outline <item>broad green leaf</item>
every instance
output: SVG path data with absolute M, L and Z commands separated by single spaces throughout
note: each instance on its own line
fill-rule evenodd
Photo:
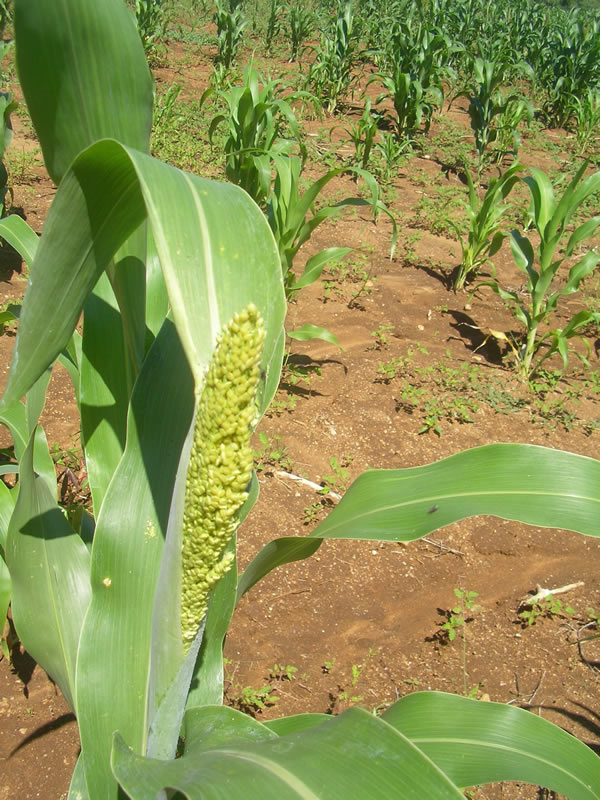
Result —
M 31 270 L 31 279 L 26 291 L 8 383 L 3 399 L 3 405 L 11 405 L 22 396 L 68 344 L 85 301 L 118 248 L 131 235 L 144 219 L 145 211 L 136 175 L 129 159 L 123 157 L 123 149 L 116 142 L 104 141 L 93 146 L 80 155 L 63 179 L 50 209 Z M 69 235 L 65 236 L 64 219 L 69 219 Z M 53 304 L 48 304 L 48 297 L 53 297 Z M 44 323 L 42 336 L 40 329 L 42 319 Z
M 218 704 L 191 708 L 186 711 L 182 733 L 185 740 L 186 751 L 197 755 L 205 751 L 229 745 L 233 739 L 259 742 L 276 739 L 280 734 L 271 731 L 268 726 L 255 719 L 232 708 Z
M 172 312 L 197 383 L 201 380 L 215 341 L 223 325 L 250 302 L 254 302 L 268 322 L 263 365 L 267 380 L 260 402 L 263 411 L 276 390 L 284 343 L 281 323 L 285 310 L 280 267 L 276 274 L 266 265 L 277 257 L 274 241 L 261 213 L 241 189 L 189 175 L 107 139 L 83 151 L 64 178 L 52 206 L 32 270 L 32 281 L 27 290 L 8 385 L 2 401 L 7 405 L 23 394 L 68 343 L 83 303 L 117 249 L 141 223 L 147 214 L 165 279 Z M 233 213 L 244 235 L 231 239 L 229 221 Z M 71 234 L 66 240 L 60 233 L 65 215 L 72 221 Z M 47 296 L 61 298 L 48 310 Z M 44 337 L 38 334 L 41 319 L 45 320 Z
M 71 779 L 67 800 L 90 800 L 90 796 L 88 792 L 85 780 L 85 775 L 83 763 L 83 755 L 80 753 L 75 766 Z
M 576 248 L 585 240 L 592 236 L 600 225 L 600 216 L 595 216 L 593 217 L 577 227 L 570 237 L 566 247 L 565 254 L 566 258 L 570 257 Z
M 417 539 L 456 521 L 476 515 L 492 515 L 543 527 L 564 528 L 592 536 L 600 536 L 597 521 L 600 510 L 600 461 L 566 452 L 531 445 L 493 444 L 467 450 L 426 466 L 396 470 L 373 470 L 365 472 L 351 485 L 338 504 L 308 537 L 285 537 L 272 541 L 259 552 L 239 579 L 238 599 L 270 571 L 280 565 L 310 557 L 325 538 L 403 541 Z
M 0 220 L 0 236 L 3 238 L 16 250 L 26 263 L 29 268 L 31 268 L 39 240 L 39 237 L 21 217 L 17 215 L 10 215 L 10 216 Z
M 0 640 L 2 640 L 3 632 L 5 626 L 8 609 L 11 598 L 11 591 L 12 585 L 9 571 L 2 554 L 0 552 Z
M 564 528 L 592 536 L 600 536 L 597 521 L 600 511 L 600 461 L 582 456 L 532 445 L 492 444 L 464 451 L 429 465 L 401 470 L 373 470 L 363 473 L 353 484 L 327 518 L 311 533 L 310 537 L 412 540 L 466 517 L 484 514 L 523 522 L 542 527 Z
M 127 362 L 123 329 L 116 299 L 107 275 L 103 274 L 85 303 L 80 372 L 80 405 L 82 441 L 85 449 L 87 472 L 92 495 L 94 512 L 98 514 L 107 488 L 123 452 L 126 434 L 126 416 L 131 389 L 126 378 L 124 366 Z
M 82 630 L 78 663 L 78 718 L 88 790 L 91 796 L 116 797 L 116 789 L 108 769 L 112 732 L 119 728 L 137 752 L 145 752 L 148 733 L 148 690 L 150 679 L 153 607 L 173 489 L 173 483 L 183 442 L 191 424 L 194 404 L 193 381 L 174 326 L 166 321 L 150 352 L 134 389 L 128 423 L 126 448 L 107 491 L 97 522 L 92 551 L 92 601 Z
M 535 168 L 531 168 L 531 176 L 524 177 L 524 182 L 528 185 L 532 196 L 534 208 L 534 219 L 536 227 L 542 238 L 544 238 L 546 227 L 554 211 L 555 204 L 554 193 L 551 182 L 542 170 Z
M 20 461 L 31 436 L 35 429 L 44 404 L 47 388 L 51 375 L 51 369 L 47 369 L 30 389 L 24 403 L 19 401 L 10 408 L 0 408 L 0 422 L 4 424 L 9 428 L 14 444 L 15 458 Z M 36 473 L 44 479 L 51 493 L 56 497 L 56 473 L 54 463 L 49 452 L 47 442 L 42 430 L 36 431 L 34 449 L 34 468 Z
M 529 274 L 535 257 L 532 245 L 527 238 L 523 236 L 517 231 L 512 231 L 509 241 L 515 262 L 520 269 Z
M 196 748 L 187 747 L 182 758 L 169 762 L 140 758 L 127 748 L 121 736 L 116 733 L 112 756 L 114 774 L 132 800 L 157 796 L 164 788 L 176 789 L 192 800 L 199 799 L 222 798 L 225 780 L 228 798 L 247 798 L 250 786 L 252 795 L 265 800 L 298 800 L 302 798 L 332 800 L 350 797 L 384 800 L 394 797 L 410 800 L 462 798 L 462 793 L 435 765 L 394 728 L 362 709 L 352 708 L 343 714 L 317 726 L 285 736 L 256 741 L 257 727 L 235 716 L 222 720 L 223 725 L 229 723 L 230 738 L 221 727 L 215 749 L 206 749 L 205 737 L 198 737 Z
M 33 468 L 34 445 L 36 435 L 34 431 L 21 460 L 19 494 L 9 527 L 6 546 L 6 562 L 10 571 L 12 583 L 12 615 L 19 637 L 33 658 L 46 670 L 59 686 L 71 708 L 76 711 L 75 685 L 75 669 L 80 631 L 90 598 L 89 567 L 89 553 L 81 539 L 71 529 L 44 479 L 36 475 Z
M 304 730 L 306 730 L 327 721 L 332 716 L 324 713 L 305 713 L 269 720 L 264 722 L 265 727 L 277 734 L 279 736 L 284 736 Z
M 502 781 L 517 781 L 542 786 L 566 796 L 571 800 L 598 800 L 600 796 L 600 759 L 589 747 L 558 727 L 529 711 L 498 703 L 483 702 L 440 692 L 417 692 L 403 697 L 382 714 L 382 718 L 404 734 L 459 786 L 470 786 Z
M 0 638 L 5 624 L 6 616 L 11 597 L 11 583 L 10 574 L 5 562 L 5 554 L 7 534 L 11 516 L 14 510 L 17 491 L 9 489 L 3 481 L 0 481 Z
M 308 259 L 302 274 L 298 279 L 291 287 L 294 292 L 311 284 L 319 278 L 326 264 L 335 262 L 352 252 L 352 248 L 348 247 L 330 247 L 325 249 Z
M 0 555 L 4 557 L 6 545 L 7 533 L 11 516 L 14 510 L 18 489 L 9 489 L 7 485 L 2 481 L 0 481 Z
M 237 596 L 237 601 L 269 572 L 279 566 L 308 558 L 316 552 L 321 544 L 321 540 L 304 537 L 286 537 L 273 540 L 263 547 L 241 575 L 238 581 Z
M 308 341 L 314 339 L 320 339 L 330 343 L 340 348 L 340 346 L 336 336 L 327 329 L 308 323 L 300 328 L 292 331 L 286 331 L 286 334 L 289 338 L 301 341 Z
M 140 183 L 148 211 L 150 226 L 162 268 L 172 313 L 197 384 L 200 384 L 218 334 L 225 323 L 251 301 L 258 307 L 266 321 L 265 351 L 270 359 L 262 364 L 267 376 L 267 394 L 261 398 L 261 411 L 265 408 L 276 388 L 283 345 L 282 329 L 279 323 L 285 312 L 281 271 L 274 272 L 269 266 L 278 258 L 274 240 L 261 212 L 244 191 L 235 186 L 213 182 L 184 173 L 143 155 L 129 151 L 130 156 L 140 176 Z M 230 220 L 236 219 L 236 236 L 232 238 Z
M 152 81 L 134 19 L 122 0 L 103 0 L 99 2 L 82 2 L 78 0 L 30 0 L 15 4 L 15 29 L 17 44 L 17 64 L 20 81 L 31 117 L 42 147 L 47 170 L 54 181 L 60 183 L 70 164 L 80 152 L 97 140 L 113 137 L 138 150 L 147 151 L 152 117 Z M 118 201 L 119 194 L 112 194 L 111 202 Z

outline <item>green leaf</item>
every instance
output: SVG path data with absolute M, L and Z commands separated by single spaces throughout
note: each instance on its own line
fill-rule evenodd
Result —
M 275 733 L 279 736 L 283 736 L 309 729 L 330 719 L 330 715 L 323 713 L 304 713 L 266 721 L 263 723 L 267 728 Z
M 128 750 L 120 734 L 115 735 L 112 759 L 114 773 L 124 789 L 133 800 L 155 796 L 166 787 L 183 792 L 188 799 L 222 797 L 224 779 L 227 775 L 227 798 L 247 798 L 249 786 L 253 795 L 265 800 L 287 800 L 352 797 L 385 800 L 395 796 L 410 800 L 463 798 L 462 793 L 440 770 L 398 731 L 362 709 L 352 708 L 343 714 L 317 726 L 282 737 L 257 739 L 263 731 L 228 711 L 224 716 L 215 749 L 207 747 L 206 736 L 194 737 L 195 748 L 187 747 L 182 758 L 170 762 L 142 759 Z
M 321 540 L 304 537 L 287 537 L 273 540 L 263 547 L 241 575 L 238 581 L 237 596 L 237 601 L 261 579 L 276 567 L 296 561 L 303 560 L 313 555 L 321 545 Z
M 289 338 L 301 341 L 308 341 L 314 339 L 320 339 L 330 343 L 340 348 L 340 346 L 336 336 L 328 330 L 312 324 L 306 324 L 298 329 L 291 331 L 286 331 L 286 334 Z
M 258 742 L 276 739 L 279 734 L 271 731 L 268 726 L 263 724 L 255 719 L 232 708 L 226 707 L 219 704 L 190 708 L 185 715 L 182 733 L 185 740 L 185 750 L 196 755 L 209 750 L 229 745 L 233 739 Z
M 310 537 L 403 540 L 416 539 L 455 521 L 480 514 L 492 515 L 543 527 L 563 528 L 594 536 L 600 536 L 597 521 L 600 510 L 600 461 L 566 452 L 531 445 L 493 444 L 467 450 L 432 464 L 403 470 L 374 470 L 363 473 L 350 487 L 338 505 L 311 533 Z
M 3 405 L 10 405 L 23 395 L 68 344 L 85 301 L 118 248 L 144 220 L 145 210 L 136 175 L 129 159 L 123 157 L 123 149 L 116 142 L 104 141 L 84 151 L 64 177 L 48 214 L 42 239 L 38 247 L 31 270 L 31 280 L 26 291 L 8 384 L 3 397 Z M 69 236 L 64 235 L 64 219 L 69 219 Z M 43 335 L 38 334 L 41 319 L 45 322 Z M 53 297 L 53 305 L 48 305 L 48 297 Z M 15 362 L 20 362 L 18 371 L 14 367 Z
M 329 247 L 309 258 L 299 279 L 293 283 L 291 288 L 293 292 L 303 288 L 315 282 L 320 276 L 326 264 L 336 262 L 352 252 L 352 248 L 348 247 Z
M 520 269 L 529 274 L 535 258 L 533 248 L 529 240 L 517 231 L 512 231 L 510 238 L 510 244 L 515 262 Z
M 153 84 L 133 17 L 121 0 L 103 0 L 97 3 L 78 0 L 30 0 L 15 4 L 15 30 L 17 42 L 17 64 L 21 86 L 41 145 L 48 173 L 56 183 L 60 183 L 70 164 L 80 152 L 97 140 L 111 136 L 138 150 L 148 151 L 152 115 Z M 110 200 L 120 197 L 116 193 Z
M 600 536 L 597 520 L 600 509 L 600 461 L 569 453 L 531 445 L 494 444 L 471 449 L 426 466 L 398 470 L 373 470 L 365 472 L 351 485 L 335 508 L 307 537 L 287 537 L 276 539 L 261 549 L 240 578 L 238 586 L 238 599 L 270 571 L 283 564 L 310 557 L 325 538 L 406 541 L 420 538 L 453 522 L 476 515 L 492 515 L 542 527 L 564 528 L 592 536 Z
M 174 480 L 183 443 L 191 423 L 194 405 L 193 379 L 173 323 L 167 320 L 154 343 L 134 388 L 129 416 L 126 448 L 109 487 L 97 521 L 92 550 L 92 600 L 81 635 L 78 664 L 77 701 L 80 711 L 78 718 L 88 788 L 91 796 L 116 797 L 116 789 L 108 768 L 113 730 L 120 729 L 137 752 L 145 752 L 147 743 L 152 630 L 155 596 L 172 498 Z M 162 645 L 176 644 L 178 639 L 174 624 L 170 640 Z M 179 657 L 175 673 L 183 659 Z
M 545 787 L 575 800 L 597 800 L 600 796 L 600 759 L 589 747 L 558 727 L 531 712 L 503 704 L 478 701 L 439 692 L 417 692 L 403 697 L 382 714 L 382 719 L 401 731 L 459 786 L 469 786 L 502 781 L 519 781 Z
M 20 216 L 16 215 L 10 215 L 10 216 L 0 220 L 0 236 L 6 240 L 19 254 L 24 260 L 29 268 L 31 268 L 39 240 L 38 236 Z
M 90 562 L 89 553 L 81 539 L 73 532 L 44 479 L 36 475 L 33 468 L 35 432 L 31 437 L 20 463 L 20 489 L 14 512 L 9 526 L 6 547 L 6 562 L 9 568 L 12 582 L 12 615 L 19 637 L 30 654 L 46 670 L 59 686 L 71 708 L 76 711 L 75 688 L 75 671 L 80 631 L 90 598 L 89 567 Z

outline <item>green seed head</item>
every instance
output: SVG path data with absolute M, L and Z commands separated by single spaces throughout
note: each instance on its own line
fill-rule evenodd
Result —
M 193 439 L 186 480 L 182 544 L 182 589 L 181 616 L 184 650 L 188 650 L 207 611 L 210 594 L 217 582 L 232 567 L 233 555 L 223 553 L 236 529 L 238 512 L 246 498 L 253 465 L 250 437 L 257 413 L 255 399 L 260 376 L 260 361 L 265 333 L 261 314 L 251 303 L 247 308 L 236 314 L 222 330 L 206 374 L 197 405 Z

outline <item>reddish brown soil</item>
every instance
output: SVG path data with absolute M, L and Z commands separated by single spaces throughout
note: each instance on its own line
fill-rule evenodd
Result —
M 410 543 L 327 542 L 310 561 L 280 568 L 242 599 L 227 641 L 227 701 L 265 718 L 305 711 L 339 712 L 354 702 L 375 710 L 416 689 L 439 689 L 519 704 L 569 730 L 594 747 L 600 746 L 600 721 L 596 705 L 600 644 L 586 644 L 583 661 L 574 642 L 591 606 L 600 610 L 597 570 L 600 542 L 571 533 L 533 528 L 492 518 L 478 518 L 455 524 L 424 540 Z M 363 253 L 367 279 L 356 282 L 350 277 L 304 290 L 289 308 L 288 330 L 308 322 L 328 328 L 339 338 L 341 349 L 320 341 L 294 345 L 276 404 L 259 428 L 282 457 L 261 459 L 259 503 L 239 534 L 240 561 L 244 566 L 264 543 L 278 536 L 306 534 L 332 502 L 282 473 L 298 474 L 318 483 L 331 472 L 330 458 L 347 465 L 348 477 L 335 487 L 338 491 L 366 468 L 397 468 L 425 464 L 463 449 L 490 442 L 530 442 L 593 456 L 597 455 L 599 404 L 573 359 L 569 376 L 549 398 L 556 403 L 544 419 L 493 338 L 483 343 L 489 330 L 511 331 L 517 325 L 493 293 L 455 294 L 446 288 L 440 265 L 451 271 L 460 256 L 458 243 L 431 232 L 430 220 L 414 244 L 416 208 L 424 193 L 434 195 L 436 185 L 461 187 L 455 172 L 444 173 L 434 146 L 441 123 L 435 122 L 429 134 L 430 158 L 414 156 L 400 168 L 388 197 L 401 225 L 396 258 L 388 260 L 391 227 L 384 217 L 376 227 L 366 214 L 350 214 L 321 228 L 300 255 L 299 262 L 324 246 L 349 245 Z M 15 651 L 12 664 L 0 662 L 0 751 L 4 777 L 0 798 L 59 798 L 66 792 L 77 753 L 76 724 L 55 688 L 26 656 Z M 402 397 L 403 371 L 386 383 L 378 367 L 407 353 L 415 350 L 407 375 L 434 398 L 441 388 L 416 369 L 479 365 L 479 382 L 523 403 L 511 413 L 499 413 L 480 398 L 471 423 L 441 419 L 441 435 L 420 432 L 424 414 Z M 58 372 L 52 383 L 44 418 L 49 441 L 70 449 L 77 436 L 76 409 L 66 376 Z M 532 627 L 522 627 L 518 605 L 538 584 L 550 589 L 578 582 L 583 584 L 560 598 L 577 612 L 542 616 Z M 37 165 L 15 189 L 14 203 L 39 232 L 54 190 Z M 163 84 L 184 79 L 186 96 L 197 98 L 207 83 L 207 60 L 189 66 L 190 52 L 178 44 L 158 75 Z M 545 139 L 565 149 L 549 156 L 526 139 L 521 160 L 548 170 L 572 162 L 567 135 L 550 132 Z M 0 255 L 0 298 L 4 303 L 23 295 L 22 267 L 6 246 Z M 456 604 L 455 587 L 479 593 L 466 624 L 451 643 L 440 627 Z M 505 245 L 494 261 L 505 286 L 523 283 Z M 472 794 L 480 797 L 539 798 L 536 789 L 512 786 Z M 348 177 L 331 182 L 329 192 L 336 200 L 356 190 Z M 0 338 L 0 360 L 4 380 L 14 337 L 9 332 Z M 31 141 L 18 119 L 13 148 L 31 148 Z M 449 115 L 469 137 L 468 117 L 455 105 Z M 559 323 L 582 304 L 577 295 L 562 306 Z M 598 370 L 596 331 L 591 331 L 592 369 Z M 258 708 L 255 693 L 267 687 L 266 709 Z M 310 162 L 309 176 L 321 175 L 326 167 Z M 309 133 L 334 123 L 306 122 Z M 308 369 L 308 380 L 298 382 L 297 367 Z M 372 334 L 385 325 L 386 343 Z M 578 396 L 569 398 L 568 386 L 578 388 Z M 476 400 L 472 385 L 465 395 Z

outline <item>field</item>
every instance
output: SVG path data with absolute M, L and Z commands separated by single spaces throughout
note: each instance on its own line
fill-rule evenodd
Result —
M 288 13 L 278 10 L 281 27 L 270 33 L 268 5 L 242 6 L 247 26 L 228 65 L 212 7 L 182 0 L 169 6 L 145 46 L 156 87 L 151 153 L 161 161 L 214 180 L 233 178 L 236 147 L 243 159 L 260 151 L 227 142 L 230 89 L 254 78 L 260 87 L 280 79 L 270 98 L 289 99 L 290 116 L 279 107 L 281 151 L 270 151 L 269 170 L 287 155 L 304 156 L 300 192 L 332 171 L 312 210 L 333 209 L 299 249 L 287 278 L 286 352 L 278 391 L 251 441 L 260 497 L 238 532 L 238 566 L 242 570 L 271 538 L 308 535 L 364 470 L 418 467 L 477 446 L 499 442 L 528 443 L 596 458 L 600 434 L 599 279 L 594 270 L 600 218 L 569 248 L 569 234 L 600 212 L 596 185 L 573 207 L 552 260 L 557 269 L 541 302 L 556 288 L 556 303 L 542 316 L 531 361 L 527 363 L 524 312 L 534 293 L 513 252 L 524 238 L 541 247 L 530 199 L 535 176 L 546 175 L 559 199 L 583 164 L 582 181 L 595 174 L 600 158 L 600 53 L 589 57 L 589 75 L 563 92 L 519 66 L 522 55 L 498 51 L 494 64 L 502 64 L 488 127 L 473 127 L 478 54 L 461 52 L 472 39 L 453 38 L 445 58 L 438 49 L 439 72 L 429 78 L 417 120 L 400 116 L 386 82 L 385 34 L 366 22 L 375 12 L 367 2 L 343 28 L 344 8 L 296 6 L 295 13 L 315 14 L 291 61 L 294 39 Z M 458 521 L 415 541 L 325 541 L 313 558 L 277 568 L 241 599 L 226 637 L 224 677 L 225 703 L 262 721 L 307 712 L 338 714 L 355 705 L 379 713 L 410 692 L 432 689 L 519 706 L 562 727 L 598 751 L 600 731 L 597 703 L 600 642 L 581 642 L 596 631 L 600 613 L 599 542 L 592 537 L 485 515 Z M 0 797 L 66 797 L 79 746 L 76 720 L 56 687 L 19 644 L 11 630 L 12 659 L 0 660 L 0 751 L 4 776 Z M 19 214 L 40 235 L 56 190 L 47 172 L 9 50 L 3 62 L 4 86 L 21 102 L 12 115 L 14 135 L 3 157 L 8 171 L 6 213 Z M 56 365 L 41 418 L 55 465 L 60 499 L 64 507 L 91 506 L 77 405 L 67 370 Z M 459 282 L 472 213 L 518 162 L 500 217 L 490 222 L 479 259 Z M 0 251 L 0 301 L 5 309 L 22 302 L 29 268 L 6 242 Z M 504 783 L 467 790 L 470 799 L 563 797 L 532 785 Z M 331 40 L 344 28 L 349 60 L 336 88 L 317 31 L 327 28 Z M 6 382 L 18 323 L 6 318 L 0 344 L 2 387 Z M 510 98 L 532 105 L 512 129 L 497 109 Z M 307 261 L 332 247 L 316 279 L 294 289 Z M 584 99 L 584 89 L 596 92 L 597 117 L 588 124 L 572 98 Z M 371 185 L 362 168 L 378 179 L 379 213 L 373 214 Z M 4 461 L 14 462 L 10 432 L 3 428 Z M 365 158 L 367 107 L 373 126 L 372 150 Z M 416 7 L 405 6 L 414 33 L 419 23 Z M 498 23 L 486 17 L 480 34 L 483 40 Z M 530 16 L 542 6 L 523 3 L 516 6 Z M 587 12 L 580 34 L 590 31 L 594 12 Z M 577 277 L 570 269 L 591 254 Z M 474 24 L 483 6 L 471 2 Z M 429 513 L 434 522 L 440 506 L 432 501 Z M 258 205 L 267 206 L 255 181 Z M 235 174 L 249 178 L 248 163 Z

